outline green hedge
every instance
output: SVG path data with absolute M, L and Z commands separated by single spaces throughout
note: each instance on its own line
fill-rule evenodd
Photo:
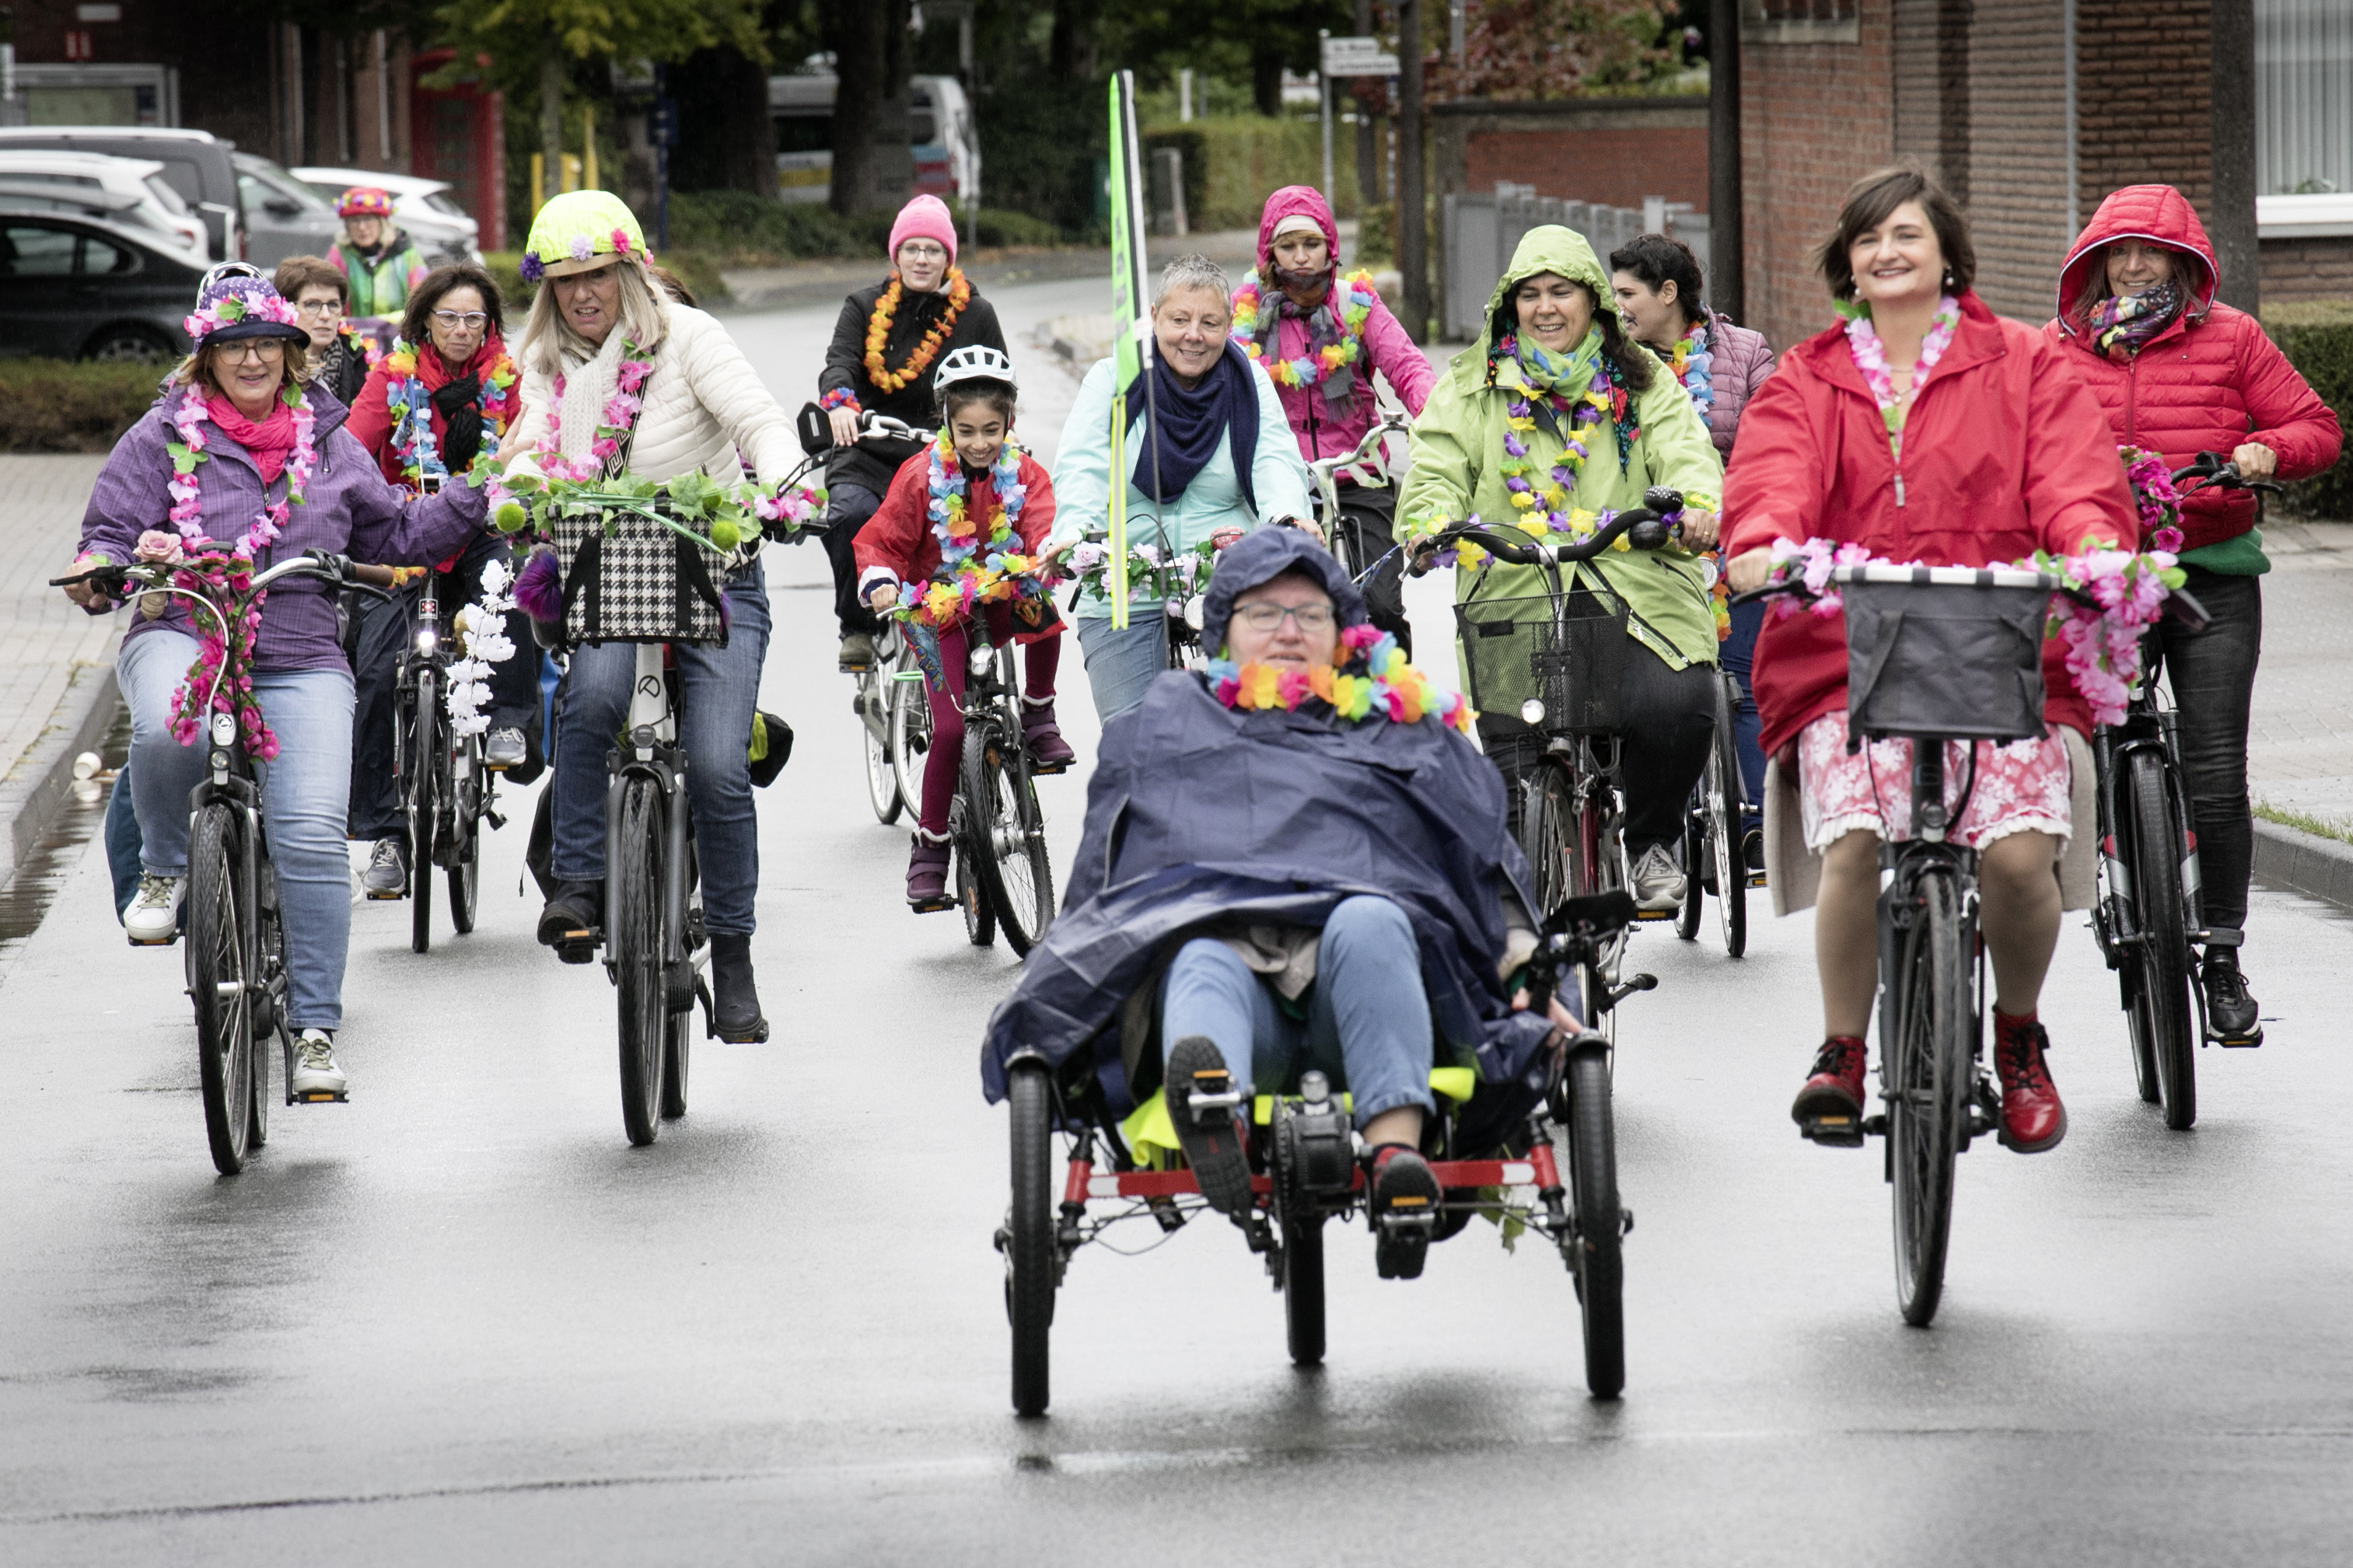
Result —
M 2353 302 L 2312 302 L 2273 306 L 2263 310 L 2263 324 L 2295 366 L 2321 398 L 2337 413 L 2341 425 L 2353 434 Z M 2287 510 L 2309 516 L 2336 520 L 2353 519 L 2353 459 L 2342 458 L 2329 472 L 2289 487 Z
M 45 359 L 0 358 L 0 452 L 99 453 L 110 450 L 118 437 L 152 405 L 166 365 L 116 362 L 69 363 Z
M 1267 196 L 1279 187 L 1293 184 L 1322 186 L 1321 130 L 1318 120 L 1234 116 L 1153 128 L 1140 136 L 1146 146 L 1173 145 L 1186 153 L 1186 194 L 1189 225 L 1198 230 L 1256 228 Z M 1353 128 L 1335 124 L 1335 198 L 1340 218 L 1359 216 Z

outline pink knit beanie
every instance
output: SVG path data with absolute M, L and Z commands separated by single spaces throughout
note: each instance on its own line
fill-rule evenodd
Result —
M 958 243 L 953 216 L 945 204 L 934 195 L 919 195 L 907 203 L 896 218 L 889 237 L 889 252 L 894 261 L 900 247 L 909 238 L 923 237 L 937 240 L 945 248 L 951 267 L 955 264 Z

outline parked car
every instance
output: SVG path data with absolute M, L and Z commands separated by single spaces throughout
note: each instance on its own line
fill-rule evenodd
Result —
M 289 171 L 333 205 L 346 190 L 366 184 L 385 190 L 395 198 L 396 224 L 411 236 L 428 260 L 436 264 L 457 261 L 481 263 L 478 223 L 455 198 L 449 182 L 417 176 L 345 168 L 302 166 Z
M 23 126 L 0 128 L 0 149 L 79 152 L 157 161 L 163 165 L 162 175 L 206 224 L 208 253 L 217 258 L 259 260 L 248 255 L 245 236 L 247 221 L 240 200 L 237 168 L 231 160 L 235 144 L 199 131 L 173 128 L 100 125 L 97 126 Z
M 247 236 L 247 259 L 267 269 L 292 254 L 323 256 L 341 233 L 342 224 L 332 205 L 321 199 L 313 190 L 271 159 L 240 151 L 232 153 Z
M 812 56 L 799 71 L 768 78 L 770 112 L 776 133 L 778 196 L 786 202 L 820 203 L 828 199 L 831 164 L 831 122 L 838 81 L 828 56 Z M 981 158 L 974 116 L 961 83 L 951 76 L 915 76 L 909 80 L 910 149 L 916 191 L 966 204 L 976 200 L 980 190 Z
M 206 227 L 162 174 L 163 164 L 155 160 L 121 158 L 90 153 L 11 149 L 0 144 L 0 180 L 19 187 L 44 187 L 63 195 L 108 195 L 123 198 L 123 204 L 94 216 L 153 230 L 201 263 L 210 260 Z
M 151 238 L 146 231 L 53 212 L 14 209 L 0 202 L 0 353 L 68 359 L 136 360 L 159 363 L 186 353 L 192 347 L 181 323 L 193 306 L 205 268 L 185 251 Z

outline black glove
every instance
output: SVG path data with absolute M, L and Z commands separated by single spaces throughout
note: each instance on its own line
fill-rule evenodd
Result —
M 440 455 L 447 468 L 453 476 L 464 473 L 482 448 L 483 421 L 478 405 L 480 391 L 479 377 L 471 375 L 448 381 L 430 395 L 435 408 L 442 416 L 445 426 Z

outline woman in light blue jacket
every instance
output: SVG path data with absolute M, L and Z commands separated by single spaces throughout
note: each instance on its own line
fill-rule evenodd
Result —
M 1308 477 L 1275 389 L 1265 372 L 1227 340 L 1230 288 L 1223 270 L 1201 255 L 1171 261 L 1160 277 L 1153 306 L 1155 340 L 1149 417 L 1145 384 L 1140 375 L 1126 397 L 1127 524 L 1129 542 L 1182 554 L 1224 529 L 1250 531 L 1264 523 L 1303 521 L 1312 515 Z M 1060 439 L 1052 477 L 1057 510 L 1054 542 L 1069 545 L 1108 526 L 1113 363 L 1106 358 L 1087 374 Z M 1113 629 L 1107 599 L 1092 590 L 1081 598 L 1076 626 L 1095 704 L 1104 721 L 1135 705 L 1165 665 L 1164 607 L 1157 598 L 1133 597 L 1128 627 Z

